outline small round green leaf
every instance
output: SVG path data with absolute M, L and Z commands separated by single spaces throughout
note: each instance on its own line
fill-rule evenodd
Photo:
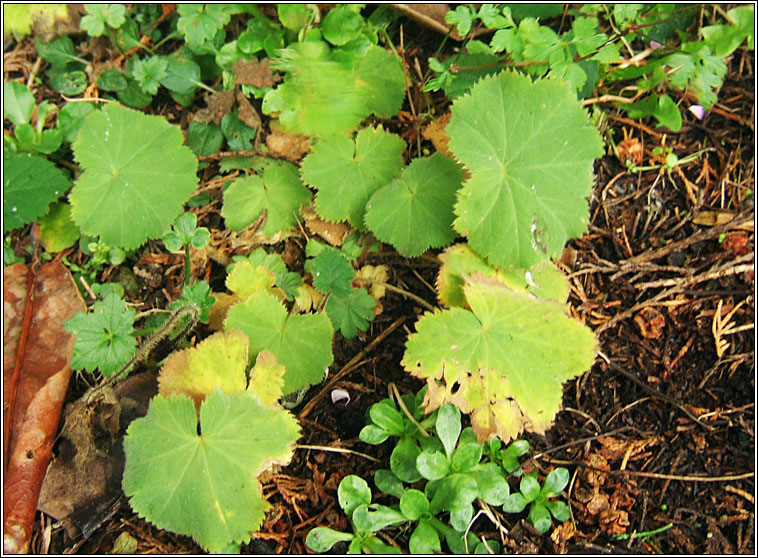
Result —
M 571 514 L 569 506 L 565 502 L 558 500 L 554 501 L 546 501 L 545 504 L 551 513 L 554 518 L 558 521 L 566 521 L 569 519 Z
M 358 506 L 363 505 L 367 505 L 371 503 L 371 490 L 364 479 L 356 475 L 348 475 L 342 479 L 338 488 L 338 498 L 340 505 L 347 516 L 352 517 L 353 513 Z
M 540 488 L 539 483 L 536 477 L 536 473 L 532 473 L 523 476 L 520 483 L 520 492 L 528 502 L 535 500 L 540 492 Z
M 4 84 L 4 90 L 3 109 L 4 113 L 13 124 L 17 125 L 24 124 L 29 122 L 33 113 L 35 104 L 35 99 L 32 93 L 22 83 L 15 81 L 6 81 Z
M 451 467 L 454 472 L 465 472 L 469 471 L 478 464 L 482 456 L 483 448 L 480 444 L 477 443 L 473 444 L 464 444 L 459 446 L 454 453 L 451 460 Z
M 543 504 L 535 503 L 531 506 L 528 518 L 529 522 L 534 526 L 537 531 L 544 533 L 548 531 L 552 525 L 552 521 L 548 510 Z
M 91 114 L 86 119 L 73 146 L 75 158 L 84 171 L 75 184 L 69 197 L 73 210 L 73 219 L 85 234 L 98 235 L 109 245 L 129 249 L 136 248 L 150 238 L 159 238 L 180 212 L 183 204 L 197 186 L 197 161 L 189 148 L 183 145 L 184 140 L 180 127 L 169 124 L 163 117 L 147 115 L 113 103 Z
M 392 495 L 399 499 L 401 498 L 405 492 L 402 481 L 391 471 L 386 469 L 378 469 L 374 476 L 374 483 L 379 491 Z
M 435 514 L 441 511 L 452 511 L 461 510 L 470 506 L 476 498 L 478 494 L 478 486 L 474 478 L 467 474 L 453 473 L 440 480 L 437 486 L 431 501 L 431 513 Z
M 339 532 L 329 528 L 323 527 L 316 527 L 309 532 L 306 538 L 306 545 L 312 550 L 316 552 L 328 552 L 337 542 L 344 541 L 351 541 L 355 538 L 353 534 Z
M 409 489 L 405 491 L 400 499 L 399 507 L 401 512 L 410 520 L 414 521 L 429 513 L 429 502 L 423 492 L 415 489 Z
M 528 503 L 520 492 L 517 492 L 509 495 L 503 505 L 503 511 L 507 513 L 519 513 L 524 510 Z
M 390 457 L 390 463 L 391 471 L 402 481 L 408 483 L 412 483 L 417 481 L 422 478 L 416 467 L 416 460 L 421 451 L 417 443 L 411 438 L 401 438 L 397 444 Z
M 432 555 L 441 553 L 441 545 L 439 535 L 429 522 L 421 520 L 409 539 L 409 549 L 411 554 L 423 554 Z
M 498 465 L 494 463 L 485 463 L 477 466 L 472 470 L 467 473 L 477 481 L 479 492 L 477 496 L 487 503 L 494 506 L 501 506 L 509 496 L 510 492 L 509 484 L 503 476 Z
M 408 520 L 402 513 L 392 508 L 377 504 L 369 506 L 363 505 L 358 506 L 354 511 L 352 518 L 355 528 L 360 531 L 371 532 L 375 532 L 391 525 L 398 525 L 406 523 Z
M 422 451 L 416 459 L 416 468 L 423 477 L 429 480 L 439 480 L 446 476 L 450 471 L 450 465 L 445 455 L 437 451 Z
M 389 432 L 375 425 L 371 424 L 364 427 L 359 434 L 359 439 L 365 443 L 373 445 L 377 445 L 382 443 L 388 439 L 390 435 Z
M 403 414 L 397 410 L 393 402 L 387 398 L 369 407 L 369 416 L 376 425 L 385 430 L 391 435 L 396 436 L 402 436 L 405 429 Z
M 546 478 L 542 490 L 543 495 L 547 498 L 556 496 L 567 486 L 569 479 L 569 471 L 563 467 L 558 467 L 549 473 Z
M 457 443 L 461 430 L 461 414 L 459 409 L 451 404 L 446 404 L 439 410 L 435 426 L 437 434 L 444 446 L 447 457 L 450 459 Z

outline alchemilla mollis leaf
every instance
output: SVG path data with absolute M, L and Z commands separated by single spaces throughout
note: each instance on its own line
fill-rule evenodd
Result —
M 221 213 L 229 229 L 237 231 L 253 223 L 263 212 L 267 211 L 266 222 L 261 231 L 268 236 L 272 236 L 278 232 L 292 228 L 295 224 L 299 209 L 310 197 L 310 191 L 302 184 L 296 167 L 289 162 L 278 161 L 263 170 L 263 176 L 251 175 L 236 179 L 224 193 L 224 201 Z
M 534 82 L 527 76 L 507 71 L 483 79 L 453 104 L 451 120 L 446 129 L 450 138 L 450 149 L 472 175 L 460 191 L 455 210 L 455 229 L 467 237 L 472 248 L 497 267 L 517 266 L 525 269 L 546 259 L 557 257 L 568 239 L 580 236 L 586 230 L 589 215 L 588 202 L 593 182 L 593 160 L 603 154 L 599 133 L 590 125 L 586 113 L 569 85 L 561 80 L 541 79 Z
M 370 198 L 378 189 L 387 184 L 398 175 L 403 167 L 402 155 L 406 145 L 399 136 L 386 132 L 381 129 L 364 128 L 358 132 L 354 141 L 344 136 L 331 136 L 318 141 L 309 155 L 303 160 L 301 168 L 303 182 L 319 190 L 315 199 L 316 209 L 322 218 L 335 222 L 347 220 L 354 227 L 360 230 L 365 230 L 364 217 L 366 205 Z
M 405 257 L 417 257 L 429 248 L 445 246 L 455 238 L 456 234 L 452 227 L 455 197 L 463 179 L 463 171 L 453 160 L 436 152 L 432 157 L 416 159 L 405 169 L 400 177 L 376 192 L 366 206 L 365 223 L 379 240 L 392 244 Z
M 283 394 L 288 394 L 300 388 L 320 382 L 324 376 L 325 370 L 333 361 L 332 347 L 333 327 L 325 313 L 315 314 L 289 315 L 286 308 L 272 295 L 264 291 L 259 291 L 254 293 L 246 300 L 231 307 L 227 315 L 225 326 L 227 330 L 236 329 L 245 333 L 250 340 L 249 353 L 250 358 L 256 357 L 261 350 L 269 350 L 285 368 Z
M 72 218 L 85 234 L 99 236 L 107 244 L 128 249 L 136 248 L 148 239 L 161 237 L 181 211 L 184 203 L 197 186 L 197 161 L 190 149 L 184 145 L 184 139 L 180 128 L 167 122 L 163 117 L 147 115 L 111 102 L 102 109 L 88 115 L 73 146 L 74 156 L 84 171 L 75 184 L 69 196 L 72 206 Z
M 190 536 L 208 551 L 220 551 L 229 543 L 244 543 L 250 540 L 251 532 L 259 528 L 268 505 L 262 496 L 257 476 L 274 463 L 287 464 L 292 456 L 294 443 L 300 435 L 296 418 L 283 409 L 261 404 L 252 393 L 245 391 L 229 394 L 216 390 L 206 398 L 200 410 L 200 429 L 193 401 L 185 395 L 158 396 L 153 399 L 146 416 L 133 421 L 128 428 L 124 443 L 126 462 L 122 484 L 133 510 L 159 528 Z
M 518 435 L 524 429 L 543 434 L 560 408 L 563 382 L 589 369 L 594 360 L 597 341 L 591 330 L 568 316 L 564 304 L 552 301 L 543 301 L 508 287 L 494 279 L 476 274 L 468 278 L 462 290 L 471 310 L 458 308 L 425 314 L 416 325 L 416 333 L 409 336 L 402 365 L 414 375 L 427 380 L 428 390 L 424 403 L 428 412 L 450 402 L 471 415 L 472 426 L 481 440 L 495 435 L 507 442 Z
M 4 154 L 3 159 L 4 166 L 3 187 L 3 228 L 4 232 L 20 227 L 38 218 L 47 212 L 49 204 L 54 201 L 70 187 L 70 180 L 63 171 L 45 158 L 29 154 L 21 154 L 8 156 Z

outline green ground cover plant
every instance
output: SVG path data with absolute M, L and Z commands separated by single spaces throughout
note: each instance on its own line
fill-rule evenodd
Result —
M 752 6 L 727 10 L 721 24 L 698 27 L 689 5 L 589 5 L 553 12 L 554 8 L 459 5 L 445 17 L 464 39 L 458 52 L 445 59 L 428 58 L 428 72 L 413 76 L 391 31 L 395 15 L 383 5 L 364 18 L 362 5 L 339 5 L 325 13 L 315 5 L 278 5 L 275 18 L 255 5 L 182 4 L 166 25 L 157 5 L 86 4 L 79 30 L 121 52 L 124 64 L 94 74 L 91 59 L 66 36 L 35 40 L 37 54 L 49 67 L 35 78 L 63 98 L 59 107 L 16 80 L 4 83 L 4 234 L 37 229 L 46 259 L 79 243 L 79 264 L 60 256 L 96 299 L 90 310 L 66 321 L 65 330 L 77 334 L 71 368 L 118 380 L 168 337 L 174 344 L 170 355 L 157 364 L 159 389 L 146 416 L 131 422 L 125 440 L 124 490 L 134 511 L 160 528 L 190 536 L 208 551 L 236 551 L 260 527 L 267 507 L 258 480 L 262 472 L 290 462 L 301 428 L 280 401 L 321 383 L 335 359 L 334 342 L 363 335 L 376 317 L 387 280 L 361 266 L 360 257 L 380 246 L 410 260 L 437 250 L 440 266 L 435 287 L 439 305 L 420 315 L 407 339 L 401 366 L 426 384 L 420 392 L 403 396 L 400 410 L 389 398 L 371 406 L 360 440 L 373 446 L 391 440 L 390 469 L 374 472 L 376 489 L 398 501 L 389 506 L 375 502 L 367 482 L 354 474 L 343 477 L 338 492 L 340 506 L 351 522 L 352 534 L 317 526 L 306 538 L 312 550 L 326 552 L 338 541 L 349 542 L 349 552 L 396 552 L 376 535 L 386 527 L 408 526 L 411 553 L 458 553 L 499 551 L 496 541 L 480 541 L 470 533 L 478 501 L 516 515 L 528 509 L 527 519 L 540 533 L 569 518 L 569 508 L 559 497 L 568 483 L 568 470 L 558 467 L 543 477 L 522 471 L 519 459 L 530 450 L 521 433 L 544 434 L 560 409 L 564 383 L 591 368 L 598 349 L 596 335 L 568 312 L 568 280 L 555 264 L 567 242 L 587 231 L 594 161 L 605 152 L 603 138 L 581 101 L 603 91 L 632 119 L 652 118 L 673 132 L 682 127 L 682 107 L 668 94 L 676 90 L 708 110 L 715 102 L 726 71 L 725 59 L 744 43 L 753 48 Z M 182 253 L 183 290 L 155 316 L 138 315 L 123 284 L 99 280 L 106 268 L 116 268 L 159 239 L 166 251 Z M 449 151 L 431 153 L 391 130 L 407 99 L 411 79 L 425 95 L 436 95 L 450 106 Z M 257 248 L 228 258 L 221 282 L 192 276 L 192 254 L 210 248 L 212 231 L 198 224 L 198 209 L 214 205 L 225 235 L 258 234 Z M 309 204 L 322 222 L 347 226 L 351 235 L 329 246 L 312 238 L 303 246 L 303 268 L 288 265 L 272 247 L 303 229 Z M 307 155 L 294 158 L 270 153 L 252 116 L 253 106 L 285 132 L 307 136 Z M 225 95 L 231 101 L 222 117 L 188 122 L 186 130 L 149 108 L 170 101 L 184 111 L 196 106 L 202 91 L 209 106 Z M 198 173 L 208 169 L 223 186 L 217 199 L 198 192 Z M 210 325 L 216 312 L 217 331 L 192 347 L 185 338 L 198 322 Z M 26 33 L 28 13 L 17 12 L 10 31 Z M 559 34 L 547 22 L 560 12 L 571 19 Z M 103 99 L 72 99 L 95 84 Z M 253 63 L 259 76 L 244 78 L 239 65 Z M 665 164 L 669 172 L 681 161 L 674 154 Z M 481 41 L 476 29 L 492 31 Z M 631 96 L 609 94 L 623 87 Z

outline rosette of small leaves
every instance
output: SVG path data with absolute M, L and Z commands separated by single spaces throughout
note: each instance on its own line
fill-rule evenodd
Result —
M 513 493 L 508 497 L 503 506 L 503 510 L 508 513 L 520 513 L 530 504 L 528 520 L 541 534 L 549 530 L 552 524 L 551 516 L 558 521 L 567 521 L 570 517 L 570 509 L 565 502 L 555 499 L 568 484 L 569 473 L 566 468 L 559 467 L 550 472 L 545 479 L 544 485 L 540 487 L 536 472 L 523 475 L 520 485 L 520 492 Z
M 198 319 L 202 322 L 207 323 L 210 309 L 215 302 L 215 298 L 211 294 L 211 290 L 209 284 L 205 281 L 196 281 L 193 285 L 185 285 L 183 289 L 181 298 L 174 301 L 167 308 L 175 311 L 191 304 L 198 307 L 200 311 Z
M 516 440 L 503 449 L 502 442 L 497 438 L 493 438 L 487 443 L 486 450 L 492 461 L 500 464 L 507 473 L 521 476 L 522 472 L 521 465 L 518 459 L 529 452 L 530 446 L 528 440 Z

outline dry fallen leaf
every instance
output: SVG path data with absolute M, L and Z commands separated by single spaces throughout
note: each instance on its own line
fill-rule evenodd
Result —
M 249 60 L 239 60 L 234 63 L 233 68 L 233 72 L 236 77 L 236 85 L 249 85 L 260 88 L 269 87 L 282 80 L 280 76 L 274 74 L 270 66 L 270 59 L 267 58 L 259 61 L 255 59 Z
M 220 91 L 212 93 L 206 93 L 205 98 L 207 107 L 196 112 L 193 120 L 206 124 L 212 122 L 218 125 L 222 122 L 223 116 L 231 112 L 234 101 L 234 91 Z
M 76 336 L 64 330 L 63 323 L 77 312 L 87 311 L 69 271 L 58 260 L 42 265 L 36 275 L 25 264 L 16 264 L 5 268 L 4 289 L 4 367 L 3 390 L 4 412 L 4 551 L 8 553 L 25 553 L 28 549 L 41 486 L 50 457 L 63 403 L 72 371 L 69 365 Z
M 450 139 L 446 133 L 445 129 L 451 118 L 451 112 L 448 112 L 426 125 L 422 130 L 422 136 L 426 139 L 432 142 L 437 151 L 438 151 L 449 157 L 453 157 L 448 148 L 448 146 Z
M 665 326 L 665 317 L 656 309 L 652 307 L 643 308 L 635 317 L 634 321 L 639 329 L 642 336 L 648 339 L 655 339 L 660 336 Z
M 346 238 L 352 231 L 350 225 L 344 222 L 335 223 L 323 220 L 316 212 L 312 205 L 301 206 L 301 213 L 305 221 L 305 225 L 310 233 L 319 236 L 325 240 L 330 244 L 337 247 L 341 246 Z
M 310 144 L 307 136 L 287 133 L 282 130 L 276 121 L 271 121 L 269 126 L 271 131 L 266 138 L 266 145 L 273 154 L 279 155 L 292 162 L 298 162 L 304 155 L 310 151 Z

